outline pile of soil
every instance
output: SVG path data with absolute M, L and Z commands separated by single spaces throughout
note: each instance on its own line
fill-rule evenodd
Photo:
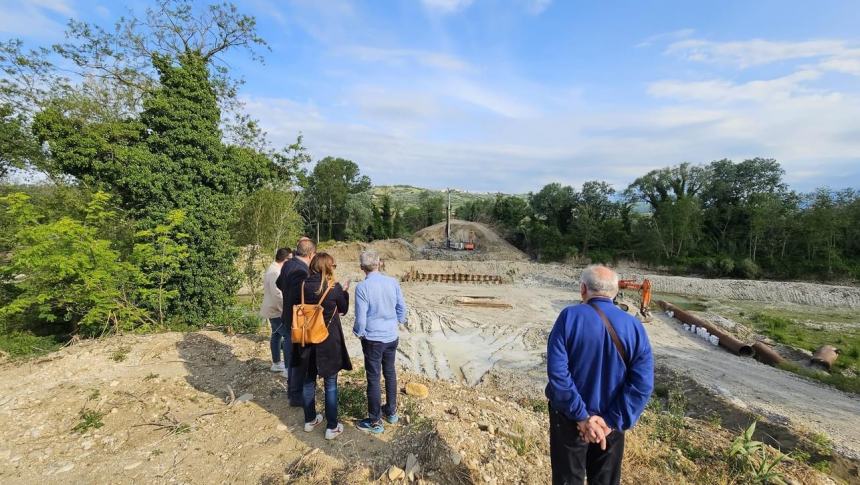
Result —
M 383 260 L 398 260 L 407 261 L 415 259 L 417 252 L 414 246 L 410 243 L 402 239 L 388 239 L 386 240 L 377 240 L 369 243 L 359 242 L 340 242 L 328 247 L 323 246 L 318 250 L 330 253 L 337 261 L 358 261 L 361 252 L 368 250 L 375 250 Z
M 459 256 L 463 258 L 471 257 L 477 259 L 487 259 L 507 261 L 523 261 L 528 260 L 527 255 L 503 239 L 491 228 L 481 223 L 452 219 L 450 223 L 450 236 L 453 241 L 465 242 L 470 241 L 475 243 L 475 251 L 445 251 L 446 255 Z M 445 244 L 446 240 L 445 230 L 446 226 L 445 221 L 417 231 L 413 240 L 414 246 L 424 251 L 429 249 L 428 255 L 442 257 L 442 255 L 434 253 L 431 246 L 438 247 Z

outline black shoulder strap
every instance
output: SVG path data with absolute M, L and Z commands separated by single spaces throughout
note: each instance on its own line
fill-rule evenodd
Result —
M 597 305 L 590 301 L 587 304 L 597 313 L 608 332 L 614 345 L 619 353 L 626 367 L 628 366 L 628 357 L 612 324 L 604 313 Z

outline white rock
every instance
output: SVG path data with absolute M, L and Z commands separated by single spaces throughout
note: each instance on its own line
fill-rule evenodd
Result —
M 461 454 L 456 451 L 452 451 L 450 455 L 451 460 L 453 464 L 453 465 L 457 466 L 461 463 L 463 458 Z
M 138 461 L 127 465 L 122 469 L 127 470 L 132 470 L 136 468 L 141 465 L 142 462 Z
M 119 385 L 119 381 L 115 380 L 111 382 L 110 382 L 109 386 L 111 387 L 115 387 Z
M 277 426 L 277 430 L 280 431 L 285 431 L 287 430 L 287 426 L 282 424 L 280 424 Z
M 73 463 L 68 463 L 57 470 L 56 473 L 64 473 L 72 470 L 75 466 Z

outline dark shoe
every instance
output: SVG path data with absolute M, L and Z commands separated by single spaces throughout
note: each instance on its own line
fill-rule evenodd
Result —
M 357 423 L 357 427 L 359 430 L 373 434 L 380 434 L 384 432 L 384 427 L 380 421 L 374 421 L 368 418 L 362 420 Z

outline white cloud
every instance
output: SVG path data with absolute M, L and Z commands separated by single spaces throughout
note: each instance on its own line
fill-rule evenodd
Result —
M 553 0 L 525 0 L 525 7 L 527 12 L 533 15 L 538 15 L 545 11 L 551 4 Z
M 741 69 L 778 62 L 803 60 L 812 61 L 818 60 L 821 69 L 845 72 L 851 74 L 858 74 L 857 68 L 860 63 L 860 48 L 841 40 L 815 40 L 791 42 L 780 42 L 757 39 L 741 41 L 715 42 L 699 39 L 684 39 L 672 43 L 666 48 L 665 53 L 685 60 L 737 67 Z
M 472 4 L 473 0 L 421 0 L 422 4 L 429 10 L 430 10 L 442 13 L 452 13 L 466 8 Z
M 399 64 L 414 62 L 427 67 L 455 71 L 472 69 L 470 65 L 465 61 L 456 57 L 443 53 L 415 49 L 389 48 L 383 48 L 367 46 L 352 46 L 340 50 L 340 52 L 357 60 L 368 62 L 385 62 Z
M 768 80 L 756 80 L 743 83 L 735 83 L 720 79 L 701 81 L 690 81 L 664 80 L 653 83 L 647 88 L 650 95 L 657 97 L 701 101 L 713 101 L 723 103 L 742 101 L 771 101 L 788 99 L 797 94 L 812 92 L 810 88 L 804 87 L 804 82 L 818 79 L 822 74 L 815 70 L 801 70 L 786 76 Z
M 59 38 L 63 35 L 65 22 L 70 17 L 75 17 L 76 13 L 68 2 L 61 0 L 13 0 L 0 3 L 0 33 L 10 34 L 14 36 L 45 38 Z
M 637 48 L 649 47 L 659 42 L 664 42 L 669 40 L 682 39 L 692 36 L 695 31 L 691 27 L 678 30 L 656 34 L 648 37 L 643 40 L 636 45 Z

